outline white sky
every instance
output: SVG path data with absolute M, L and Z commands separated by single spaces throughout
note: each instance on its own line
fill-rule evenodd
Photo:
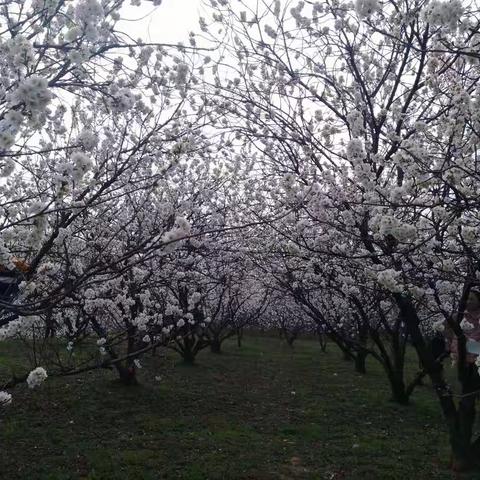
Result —
M 141 38 L 145 41 L 159 42 L 164 43 L 177 43 L 183 41 L 187 46 L 188 42 L 188 36 L 190 31 L 199 31 L 199 25 L 198 20 L 202 9 L 201 4 L 201 0 L 162 0 L 162 4 L 156 8 L 144 1 L 140 7 L 136 7 L 128 5 L 123 9 L 122 14 L 121 30 L 128 32 L 134 39 Z M 142 19 L 143 17 L 145 21 L 133 21 Z

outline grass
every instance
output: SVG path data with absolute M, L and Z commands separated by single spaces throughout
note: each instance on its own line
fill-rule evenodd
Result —
M 37 391 L 29 391 L 23 386 L 14 389 L 14 402 L 0 416 L 0 478 L 26 480 L 155 480 L 166 479 L 197 480 L 272 480 L 305 479 L 311 480 L 388 479 L 440 480 L 452 478 L 448 470 L 449 448 L 440 411 L 430 387 L 420 387 L 414 394 L 411 407 L 401 407 L 389 401 L 389 387 L 379 366 L 370 359 L 367 376 L 355 374 L 351 363 L 345 362 L 333 345 L 323 354 L 314 341 L 299 340 L 293 352 L 275 338 L 246 337 L 242 350 L 228 342 L 222 355 L 201 352 L 196 367 L 182 366 L 172 354 L 163 360 L 159 357 L 144 357 L 139 387 L 125 387 L 117 383 L 110 372 L 93 372 L 76 378 L 50 379 Z M 7 344 L 0 346 L 0 372 L 7 367 L 12 351 L 19 351 Z M 410 368 L 414 372 L 416 366 L 412 356 Z

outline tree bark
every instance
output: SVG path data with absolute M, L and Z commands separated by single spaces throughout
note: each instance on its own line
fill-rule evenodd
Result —
M 220 339 L 216 338 L 210 341 L 210 348 L 212 353 L 218 354 L 222 353 L 221 347 L 221 343 Z
M 367 354 L 364 352 L 358 352 L 355 356 L 354 360 L 355 366 L 355 371 L 358 373 L 362 374 L 366 374 L 366 360 Z
M 136 370 L 133 366 L 127 367 L 121 366 L 123 365 L 116 364 L 116 368 L 119 375 L 119 379 L 122 384 L 126 386 L 134 386 L 139 384 L 138 380 L 136 376 Z
M 458 407 L 457 420 L 451 432 L 452 456 L 452 468 L 457 471 L 466 471 L 471 469 L 480 465 L 480 443 L 479 439 L 472 443 L 473 429 L 475 424 L 477 391 L 480 387 L 480 383 L 475 365 L 469 365 L 467 374 L 462 391 L 463 396 L 460 400 Z
M 396 374 L 393 372 L 388 373 L 388 378 L 390 383 L 392 394 L 392 401 L 401 405 L 408 405 L 410 396 L 407 391 L 403 377 Z
M 353 360 L 353 357 L 351 353 L 346 350 L 343 350 L 343 360 L 349 362 Z
M 326 352 L 327 343 L 326 338 L 322 333 L 319 333 L 318 336 L 318 338 L 320 346 L 322 352 Z
M 182 352 L 182 357 L 185 364 L 190 365 L 194 365 L 195 363 L 195 356 L 191 350 L 188 349 Z
M 240 330 L 238 331 L 237 332 L 237 347 L 240 348 L 242 347 L 243 333 L 244 332 Z
M 401 294 L 395 294 L 395 298 L 404 318 L 414 346 L 421 362 L 432 381 L 433 386 L 436 392 L 449 430 L 450 444 L 452 451 L 452 458 L 451 467 L 456 471 L 467 471 L 479 466 L 480 441 L 478 439 L 472 443 L 472 434 L 475 417 L 475 392 L 479 387 L 480 383 L 477 370 L 474 365 L 470 365 L 466 377 L 460 378 L 462 385 L 462 397 L 457 408 L 454 401 L 453 395 L 444 377 L 442 365 L 434 357 L 427 345 L 419 326 L 420 321 L 415 308 L 410 300 Z

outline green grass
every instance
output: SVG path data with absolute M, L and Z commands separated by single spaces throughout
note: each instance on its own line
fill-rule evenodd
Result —
M 390 393 L 383 372 L 372 359 L 367 365 L 368 375 L 354 374 L 352 364 L 344 361 L 333 345 L 323 354 L 314 341 L 298 341 L 293 352 L 274 338 L 248 337 L 242 350 L 229 342 L 221 356 L 202 351 L 196 367 L 182 366 L 172 354 L 166 359 L 145 357 L 140 375 L 141 386 L 125 387 L 117 383 L 110 372 L 93 372 L 76 378 L 50 379 L 37 391 L 29 391 L 23 386 L 14 389 L 14 402 L 0 417 L 0 478 L 28 480 L 143 480 L 171 479 L 192 480 L 269 480 L 306 479 L 310 480 L 389 479 L 439 480 L 452 478 L 448 470 L 449 448 L 440 411 L 430 387 L 420 387 L 414 394 L 411 407 L 401 407 L 389 401 Z M 0 372 L 11 368 L 11 353 L 19 350 L 7 344 L 0 346 Z M 416 364 L 412 356 L 410 369 L 415 372 Z M 163 375 L 160 383 L 154 380 L 155 375 Z

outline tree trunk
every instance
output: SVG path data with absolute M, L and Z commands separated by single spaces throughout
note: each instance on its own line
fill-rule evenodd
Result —
M 366 360 L 367 354 L 363 352 L 358 352 L 354 359 L 355 363 L 355 371 L 358 373 L 362 374 L 366 374 Z
M 409 405 L 409 395 L 406 388 L 403 378 L 391 372 L 392 373 L 388 373 L 388 377 L 392 393 L 392 401 L 401 405 Z
M 321 332 L 319 335 L 318 333 L 318 338 L 321 350 L 321 351 L 325 353 L 326 352 L 326 348 L 327 344 L 326 338 Z
M 476 392 L 480 385 L 478 374 L 474 365 L 470 365 L 467 372 L 467 376 L 462 393 L 464 395 L 459 402 L 457 418 L 450 431 L 450 437 L 452 448 L 452 468 L 456 471 L 464 471 L 469 470 L 480 464 L 480 444 L 478 439 L 472 443 L 473 430 L 475 422 L 476 412 L 475 403 L 478 395 Z
M 343 350 L 343 360 L 349 362 L 353 360 L 353 357 L 351 353 L 346 350 Z
M 219 354 L 222 352 L 221 349 L 221 341 L 217 338 L 216 338 L 211 341 L 210 342 L 210 348 L 212 353 Z
M 391 349 L 393 357 L 393 369 L 389 372 L 387 367 L 387 373 L 390 383 L 392 391 L 392 401 L 393 401 L 401 405 L 408 405 L 410 396 L 421 377 L 417 377 L 407 389 L 405 382 L 404 374 L 405 368 L 405 350 L 406 344 L 402 342 L 402 338 L 398 330 L 397 330 L 391 338 Z
M 243 334 L 243 330 L 239 329 L 241 330 L 237 330 L 237 347 L 240 348 L 242 347 Z
M 198 348 L 196 348 L 195 338 L 191 336 L 185 336 L 182 342 L 179 346 L 179 349 L 177 350 L 181 355 L 185 364 L 190 365 L 194 365 L 195 361 L 196 354 L 198 353 Z
M 187 341 L 186 344 L 183 349 L 181 353 L 184 363 L 188 365 L 194 365 L 195 363 L 195 353 Z
M 136 370 L 134 366 L 126 367 L 116 364 L 116 368 L 119 375 L 119 379 L 122 384 L 126 386 L 131 386 L 138 385 L 138 380 L 136 376 Z
M 469 395 L 479 388 L 480 383 L 475 366 L 471 365 L 469 379 L 462 378 L 462 397 L 457 409 L 450 389 L 444 378 L 442 366 L 435 358 L 426 344 L 419 326 L 420 322 L 416 311 L 409 298 L 405 297 L 401 294 L 393 294 L 405 320 L 410 335 L 423 367 L 426 369 L 436 392 L 449 429 L 450 443 L 452 451 L 452 468 L 457 471 L 466 471 L 478 466 L 480 449 L 480 443 L 478 439 L 472 443 L 472 433 L 475 416 L 475 394 Z

